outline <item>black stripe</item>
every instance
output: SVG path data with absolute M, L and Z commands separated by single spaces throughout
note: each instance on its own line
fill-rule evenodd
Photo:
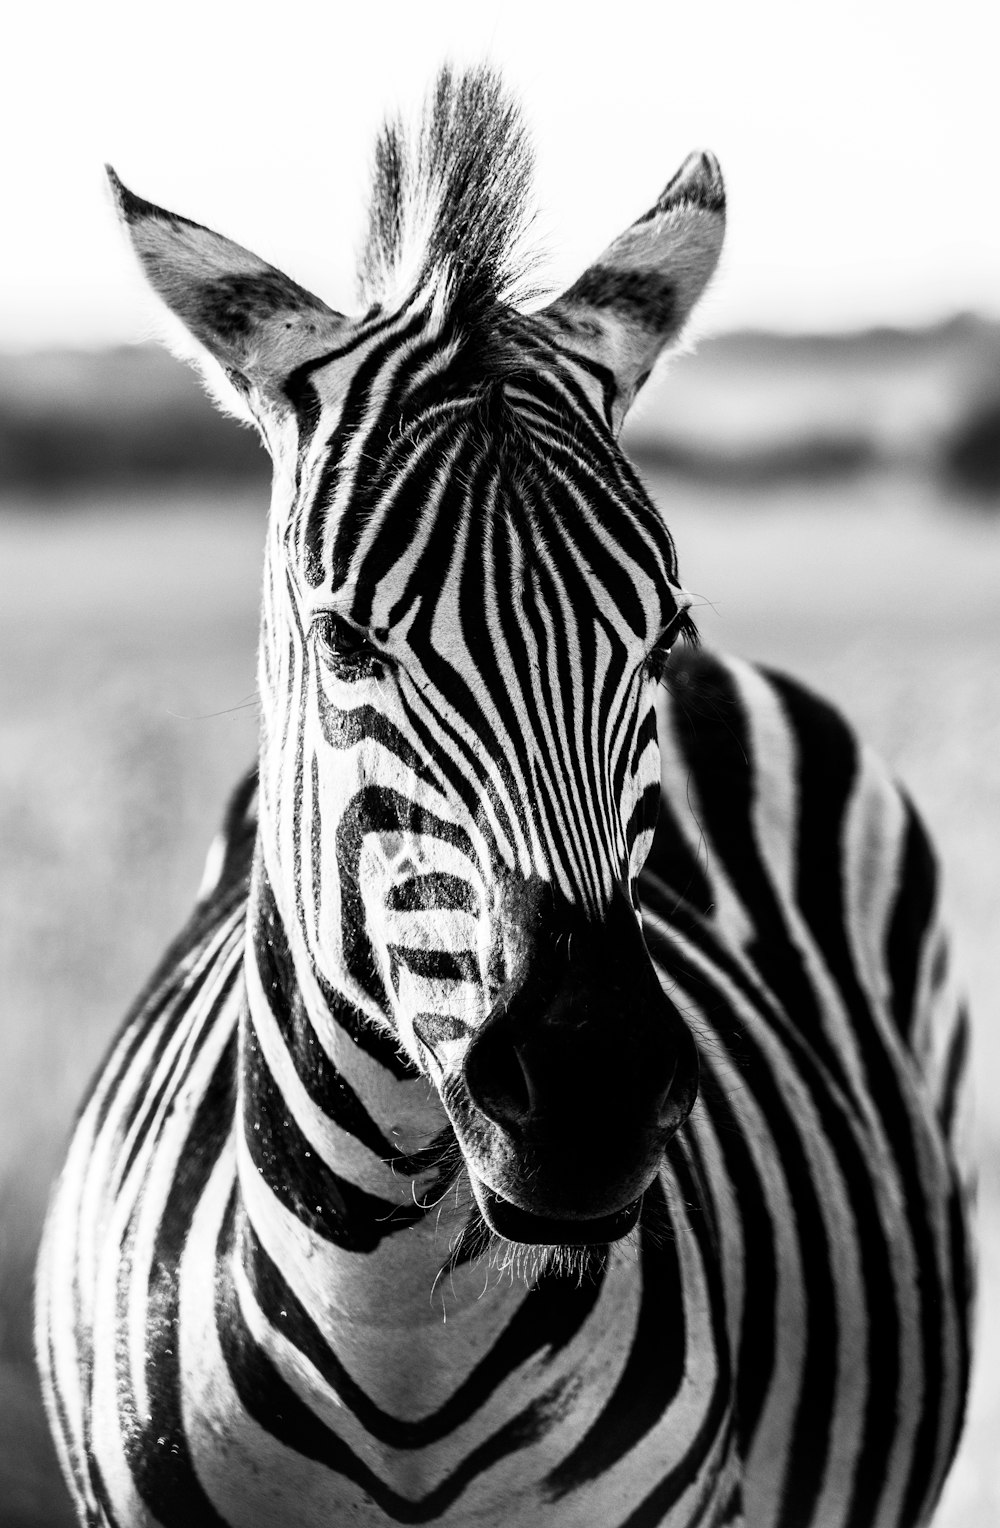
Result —
M 821 1006 L 806 968 L 803 954 L 793 939 L 781 893 L 773 884 L 754 834 L 755 777 L 759 762 L 754 758 L 749 721 L 733 677 L 721 664 L 698 653 L 683 660 L 691 677 L 684 712 L 678 711 L 678 741 L 696 782 L 703 829 L 745 908 L 755 931 L 749 953 L 780 1008 L 808 1037 L 835 1085 L 849 1097 L 853 1090 L 842 1060 L 825 1029 Z
M 599 386 L 601 391 L 603 421 L 610 431 L 612 424 L 613 410 L 618 394 L 617 378 L 613 370 L 574 348 L 571 343 L 563 344 L 552 342 L 551 347 L 555 354 L 568 360 L 589 374 Z M 571 386 L 576 396 L 574 400 L 578 409 L 590 411 L 590 402 L 583 389 L 571 384 L 569 378 L 563 377 L 563 384 L 569 392 Z M 547 311 L 546 316 L 550 321 L 560 322 L 561 316 L 557 306 Z M 575 317 L 569 320 L 570 334 L 577 328 Z
M 394 1523 L 427 1523 L 442 1515 L 459 1498 L 471 1482 L 505 1458 L 536 1444 L 558 1412 L 565 1382 L 557 1382 L 548 1392 L 514 1414 L 494 1433 L 466 1455 L 428 1494 L 415 1500 L 400 1495 L 353 1453 L 348 1444 L 327 1427 L 291 1388 L 246 1327 L 231 1280 L 236 1216 L 232 1199 L 220 1235 L 216 1258 L 216 1303 L 220 1342 L 233 1385 L 247 1413 L 271 1436 L 298 1455 L 317 1461 L 337 1476 L 357 1484 Z
M 286 934 L 269 884 L 262 868 L 253 905 L 252 944 L 264 997 L 294 1064 L 295 1071 L 310 1098 L 329 1119 L 361 1142 L 380 1159 L 395 1158 L 396 1150 L 377 1126 L 348 1082 L 330 1059 L 306 1013 L 295 974 Z M 386 1042 L 384 1049 L 395 1058 L 396 1047 Z
M 385 1013 L 389 1006 L 382 986 L 366 924 L 365 908 L 360 883 L 360 858 L 365 837 L 372 833 L 411 833 L 417 836 L 435 838 L 455 848 L 471 860 L 471 847 L 466 834 L 452 823 L 431 814 L 400 793 L 375 786 L 365 786 L 355 793 L 337 825 L 334 851 L 340 870 L 344 962 L 349 975 L 362 989 L 371 993 L 373 1002 Z M 399 1059 L 396 1065 L 407 1068 L 396 1073 L 405 1077 L 417 1075 L 412 1065 Z
M 884 1464 L 894 1437 L 899 1396 L 901 1330 L 889 1245 L 879 1206 L 866 1125 L 834 1087 L 807 1034 L 787 1024 L 780 1040 L 785 1063 L 795 1068 L 818 1115 L 822 1138 L 836 1164 L 854 1223 L 850 1243 L 859 1253 L 867 1328 L 868 1356 L 863 1368 L 868 1381 L 861 1447 L 855 1471 L 852 1527 L 872 1520 L 884 1482 Z M 798 1123 L 786 1107 L 783 1093 L 747 1024 L 733 1037 L 713 1022 L 713 1045 L 726 1047 L 769 1129 L 774 1161 L 782 1166 L 804 1263 L 803 1285 L 809 1298 L 806 1355 L 785 1504 L 789 1526 L 806 1520 L 821 1480 L 836 1383 L 836 1314 L 834 1260 L 820 1210 L 820 1191 L 811 1174 Z M 654 930 L 649 944 L 658 963 L 698 996 L 699 1006 L 709 1015 L 728 1011 L 728 1001 L 699 967 L 687 963 L 681 950 Z M 713 1088 L 710 1051 L 703 1058 L 708 1085 L 704 1093 L 705 1105 L 720 1127 L 719 1136 L 728 1157 L 739 1122 L 727 1129 L 730 1112 L 722 1088 Z M 760 1406 L 753 1363 L 740 1352 L 740 1431 Z M 753 1222 L 753 1195 L 739 1199 L 744 1237 L 758 1247 L 765 1235 Z M 721 969 L 727 963 L 708 941 L 707 932 L 691 922 L 685 929 Z M 742 995 L 758 1009 L 767 1029 L 776 1027 L 761 996 L 737 980 Z M 750 1387 L 744 1416 L 743 1385 Z M 674 922 L 681 922 L 681 909 L 674 909 Z
M 608 1472 L 653 1429 L 675 1400 L 684 1379 L 688 1342 L 684 1306 L 684 1293 L 677 1251 L 677 1228 L 673 1225 L 662 1187 L 657 1179 L 644 1197 L 641 1249 L 641 1297 L 637 1321 L 630 1342 L 627 1360 L 613 1392 L 576 1446 L 546 1478 L 550 1499 L 558 1500 Z
M 942 1439 L 940 1458 L 943 1470 L 947 1469 L 961 1436 L 968 1402 L 966 1383 L 972 1365 L 972 1322 L 975 1291 L 975 1264 L 970 1242 L 967 1209 L 961 1188 L 953 1184 L 948 1201 L 949 1265 L 953 1282 L 953 1297 L 956 1316 L 955 1327 L 958 1352 L 952 1372 L 957 1376 L 957 1401 L 950 1427 Z
M 404 946 L 390 943 L 386 947 L 393 984 L 398 989 L 398 973 L 401 966 L 419 978 L 437 981 L 455 981 L 475 983 L 479 980 L 479 962 L 474 952 L 469 950 L 451 951 Z
M 432 761 L 419 753 L 409 738 L 390 722 L 383 713 L 370 704 L 362 704 L 346 710 L 333 705 L 324 694 L 322 680 L 318 687 L 319 717 L 324 739 L 333 748 L 340 750 L 350 749 L 370 737 L 377 738 L 380 745 L 392 754 L 420 783 L 433 785 L 437 783 Z
M 285 598 L 291 617 L 288 636 L 288 708 L 282 720 L 282 734 L 280 740 L 272 737 L 271 746 L 277 747 L 287 769 L 290 741 L 294 732 L 294 744 L 291 751 L 292 839 L 292 874 L 295 914 L 298 928 L 307 934 L 309 926 L 306 916 L 304 895 L 303 848 L 305 843 L 312 845 L 312 823 L 305 832 L 304 823 L 306 699 L 308 690 L 306 679 L 308 656 L 305 636 L 291 572 L 285 569 Z M 263 877 L 263 854 L 256 861 Z
M 958 1100 L 966 1081 L 969 1046 L 969 1021 L 967 1011 L 963 1005 L 959 1012 L 950 1041 L 940 1099 L 938 1105 L 938 1117 L 946 1141 L 952 1142 L 955 1128 Z
M 803 1283 L 808 1295 L 802 1376 L 783 1500 L 789 1524 L 808 1521 L 821 1481 L 830 1440 L 829 1425 L 835 1403 L 839 1336 L 832 1250 L 828 1238 L 817 1187 L 799 1128 L 772 1067 L 745 1029 L 737 1043 L 744 1086 L 752 1093 L 763 1119 L 767 1121 L 775 1162 L 780 1163 L 792 1209 L 792 1220 L 805 1271 Z M 691 974 L 700 987 L 699 1002 L 709 1015 L 729 1008 L 725 998 L 701 970 Z M 649 949 L 659 966 L 662 954 L 670 956 L 664 967 L 685 980 L 683 956 L 654 930 Z M 727 1036 L 713 1029 L 713 1044 L 727 1045 Z
M 486 815 L 486 803 L 490 805 L 496 817 L 499 833 L 512 842 L 516 842 L 516 834 L 507 803 L 502 799 L 488 767 L 495 765 L 507 785 L 511 785 L 511 768 L 498 745 L 491 747 L 491 729 L 484 724 L 478 747 L 470 744 L 441 712 L 428 718 L 428 708 L 424 696 L 414 689 L 410 698 L 401 686 L 398 698 L 407 723 L 419 745 L 433 761 L 439 777 L 474 819 L 482 820 Z M 512 735 L 515 754 L 520 729 Z M 525 762 L 516 754 L 517 762 L 523 767 Z
M 381 330 L 392 326 L 399 319 L 396 312 L 373 323 L 355 325 L 344 343 L 306 361 L 289 373 L 283 386 L 283 390 L 295 413 L 298 425 L 300 455 L 310 444 L 322 414 L 322 403 L 317 389 L 312 379 L 315 373 L 336 361 L 345 359 Z
M 637 797 L 628 821 L 624 826 L 625 843 L 631 851 L 641 831 L 653 831 L 658 815 L 660 799 L 660 786 L 654 783 L 646 786 Z
M 168 1528 L 226 1528 L 197 1477 L 183 1421 L 179 1320 L 179 1269 L 192 1221 L 229 1134 L 234 1108 L 236 1038 L 233 1034 L 200 1101 L 181 1154 L 162 1215 L 150 1265 L 146 1341 L 146 1379 L 152 1406 L 151 1418 L 137 1412 L 131 1378 L 131 1351 L 129 1327 L 131 1256 L 134 1246 L 134 1221 L 119 1266 L 117 1347 L 116 1358 L 120 1419 L 126 1454 L 137 1490 L 154 1520 Z
M 601 1275 L 580 1285 L 574 1278 L 547 1271 L 525 1294 L 517 1310 L 486 1353 L 458 1383 L 441 1406 L 417 1419 L 403 1419 L 377 1406 L 344 1365 L 293 1292 L 282 1273 L 247 1224 L 242 1231 L 243 1261 L 256 1297 L 267 1320 L 300 1351 L 370 1436 L 398 1450 L 421 1449 L 446 1437 L 481 1410 L 516 1371 L 533 1358 L 548 1366 L 584 1329 L 596 1306 L 602 1282 Z
M 628 321 L 665 337 L 678 326 L 678 309 L 676 283 L 655 270 L 622 269 L 618 267 L 594 265 L 568 289 L 561 301 L 599 309 L 611 309 Z
M 915 1015 L 914 1004 L 921 954 L 932 917 L 937 894 L 937 874 L 936 861 L 921 822 L 911 802 L 904 794 L 903 799 L 906 812 L 906 832 L 903 858 L 899 870 L 899 884 L 888 937 L 887 952 L 889 973 L 892 985 L 892 1010 L 899 1033 L 906 1038 L 910 1036 Z
M 386 364 L 426 324 L 426 313 L 418 311 L 409 316 L 404 324 L 380 338 L 356 369 L 351 379 L 333 432 L 326 446 L 326 459 L 319 484 L 307 509 L 304 531 L 301 541 L 304 577 L 313 588 L 329 577 L 331 569 L 323 567 L 321 555 L 327 523 L 327 509 L 336 494 L 342 471 L 344 455 L 356 434 L 370 405 L 373 392 L 384 371 Z M 397 416 L 394 395 L 383 402 L 380 419 L 396 424 Z M 421 364 L 433 347 L 418 347 L 417 355 L 410 360 L 410 367 Z M 335 549 L 334 564 L 338 561 Z
M 877 1100 L 886 1137 L 892 1143 L 915 1261 L 921 1272 L 918 1315 L 923 1357 L 923 1403 L 906 1496 L 906 1513 L 917 1518 L 928 1494 L 934 1465 L 934 1440 L 940 1428 L 943 1364 L 939 1334 L 947 1315 L 934 1233 L 927 1219 L 928 1201 L 917 1155 L 917 1100 L 909 1096 L 898 1069 L 898 1060 L 891 1058 L 870 1021 L 856 1026 L 872 1098 Z M 716 848 L 724 844 L 726 864 L 748 907 L 753 907 L 761 934 L 753 948 L 754 960 L 798 1028 L 807 1033 L 816 1057 L 838 1088 L 850 1096 L 839 1057 L 831 1050 L 815 1020 L 816 1004 L 804 981 L 799 962 L 788 964 L 789 940 L 748 834 L 749 798 L 739 804 L 725 798 L 708 762 L 699 773 L 699 791 Z M 888 956 L 895 969 L 893 977 L 894 1005 L 901 1034 L 906 1034 L 920 947 L 932 903 L 933 861 L 914 813 L 909 809 L 900 909 L 894 918 Z M 725 749 L 725 733 L 717 742 Z M 727 687 L 720 688 L 724 702 Z
M 313 1233 L 345 1251 L 372 1252 L 385 1238 L 421 1221 L 428 1210 L 414 1203 L 398 1204 L 365 1191 L 335 1171 L 309 1143 L 267 1067 L 251 1022 L 244 1024 L 240 1057 L 243 1100 L 243 1132 L 251 1162 L 263 1181 L 283 1207 Z
M 85 1528 L 129 1528 L 119 1517 L 113 1505 L 103 1473 L 97 1460 L 92 1454 L 87 1457 L 87 1472 L 92 1493 L 104 1515 L 99 1522 L 89 1519 Z M 192 1528 L 202 1528 L 202 1519 L 192 1520 Z M 204 1524 L 204 1528 L 213 1528 L 212 1519 L 207 1519 Z M 170 1523 L 165 1523 L 163 1528 L 171 1528 Z
M 706 1283 L 711 1317 L 713 1355 L 716 1360 L 715 1380 L 698 1429 L 683 1459 L 669 1471 L 622 1524 L 620 1528 L 658 1528 L 681 1497 L 697 1480 L 711 1452 L 725 1442 L 731 1425 L 732 1389 L 728 1336 L 725 1325 L 725 1298 L 718 1258 L 718 1250 L 699 1205 L 702 1196 L 675 1138 L 667 1148 L 667 1156 L 682 1203 L 688 1208 L 688 1224 L 696 1242 Z
M 91 1079 L 77 1112 L 76 1119 L 80 1119 L 99 1086 L 104 1090 L 104 1097 L 94 1120 L 93 1131 L 95 1138 L 103 1128 L 110 1110 L 119 1106 L 119 1093 L 122 1082 L 131 1070 L 135 1057 L 151 1031 L 180 997 L 195 993 L 212 972 L 208 966 L 185 988 L 190 972 L 223 925 L 247 897 L 249 862 L 244 877 L 219 887 L 213 894 L 196 906 L 180 933 L 171 943 L 159 962 L 152 976 L 129 1011 L 104 1060 Z M 112 1075 L 109 1060 L 126 1034 L 129 1038 Z M 158 1056 L 169 1041 L 171 1028 L 167 1025 L 156 1043 Z M 140 1101 L 136 1101 L 125 1117 L 131 1121 Z
M 215 982 L 219 975 L 218 965 L 205 967 L 195 988 L 182 992 L 164 1028 L 161 1041 L 176 1044 L 181 1024 L 187 1031 L 185 1045 L 179 1049 L 172 1066 L 164 1072 L 155 1090 L 147 1091 L 157 1069 L 165 1044 L 158 1042 L 152 1062 L 145 1072 L 143 1083 L 134 1082 L 127 1129 L 121 1131 L 123 1138 L 131 1131 L 133 1138 L 128 1154 L 116 1163 L 118 1185 L 122 1184 L 128 1179 L 139 1153 L 145 1144 L 148 1131 L 162 1122 L 164 1111 L 168 1116 L 172 1108 L 171 1098 L 176 1096 L 194 1066 L 207 1039 L 212 1035 L 215 1024 L 242 978 L 243 941 L 241 936 L 227 941 L 224 952 L 228 957 L 225 977 L 213 995 L 210 1005 L 200 1002 L 202 986 L 211 978 Z M 142 1129 L 135 1126 L 140 1110 L 145 1117 Z
M 385 902 L 387 910 L 398 912 L 445 910 L 462 912 L 474 917 L 478 911 L 478 897 L 468 882 L 451 873 L 432 871 L 412 876 L 404 882 L 394 884 L 390 889 Z
M 745 1132 L 732 1107 L 727 1087 L 717 1078 L 712 1051 L 706 1046 L 700 1054 L 701 1096 L 717 1132 L 718 1143 L 723 1156 L 726 1177 L 739 1210 L 740 1235 L 744 1250 L 744 1300 L 738 1350 L 738 1404 L 736 1421 L 741 1457 L 747 1458 L 772 1384 L 777 1348 L 777 1262 L 779 1238 L 784 1228 L 775 1228 L 766 1192 Z

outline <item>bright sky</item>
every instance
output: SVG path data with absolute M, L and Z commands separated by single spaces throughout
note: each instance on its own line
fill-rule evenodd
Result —
M 647 208 L 690 147 L 711 147 L 721 160 L 729 191 L 729 248 L 704 318 L 708 330 L 747 325 L 802 329 L 927 321 L 967 307 L 1000 315 L 1000 191 L 997 187 L 1000 9 L 990 0 L 837 0 L 707 0 L 549 4 L 544 0 L 369 0 L 173 1 L 155 6 L 120 0 L 36 2 L 7 9 L 0 80 L 0 176 L 6 212 L 0 287 L 0 347 L 135 339 L 149 332 L 151 309 L 115 226 L 100 167 L 107 158 L 137 193 L 230 234 L 349 312 L 371 140 L 384 108 L 416 103 L 441 60 L 493 59 L 520 96 L 536 143 L 544 279 L 566 285 L 619 231 Z

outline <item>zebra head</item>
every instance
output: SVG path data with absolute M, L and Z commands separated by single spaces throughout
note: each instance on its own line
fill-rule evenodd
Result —
M 724 227 L 723 182 L 711 155 L 692 155 L 653 205 L 559 299 L 526 312 L 510 252 L 523 227 L 529 157 L 516 115 L 487 70 L 455 78 L 444 71 L 415 138 L 391 124 L 381 134 L 361 278 L 363 315 L 348 319 L 248 251 L 115 185 L 121 212 L 150 281 L 194 338 L 233 406 L 255 422 L 275 462 L 260 653 L 262 717 L 260 858 L 317 1024 L 345 1003 L 384 1032 L 437 1090 L 459 1143 L 479 1207 L 491 1230 L 519 1242 L 604 1242 L 629 1230 L 669 1138 L 690 1111 L 698 1085 L 695 1043 L 645 951 L 635 883 L 651 843 L 660 786 L 653 694 L 671 644 L 689 628 L 670 535 L 615 442 L 624 414 L 659 354 L 677 338 L 716 265 Z

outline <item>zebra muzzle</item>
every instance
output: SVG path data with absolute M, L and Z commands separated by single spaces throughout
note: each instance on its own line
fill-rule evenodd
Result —
M 659 1170 L 665 1145 L 687 1117 L 698 1091 L 698 1053 L 688 1027 L 661 987 L 630 905 L 619 893 L 602 924 L 585 923 L 574 913 L 573 937 L 536 939 L 531 959 L 503 994 L 467 1051 L 462 1074 L 464 1105 L 452 1114 L 469 1163 L 480 1208 L 492 1228 L 513 1240 L 600 1241 L 624 1235 L 636 1221 L 642 1194 Z M 546 1235 L 538 1218 L 560 1228 L 557 1236 Z M 566 934 L 567 911 L 563 909 L 560 937 Z
M 509 1241 L 534 1245 L 578 1246 L 611 1243 L 628 1234 L 637 1225 L 642 1205 L 642 1194 L 610 1214 L 576 1219 L 568 1219 L 524 1209 L 489 1187 L 472 1171 L 470 1175 L 474 1195 L 483 1217 L 491 1231 Z

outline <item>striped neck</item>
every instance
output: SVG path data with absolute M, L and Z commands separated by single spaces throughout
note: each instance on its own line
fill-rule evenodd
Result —
M 469 1221 L 471 1198 L 464 1170 L 442 1196 L 441 1143 L 401 1153 L 393 1145 L 393 1119 L 413 1131 L 411 1146 L 434 1137 L 444 1114 L 429 1104 L 429 1088 L 350 1009 L 301 974 L 258 857 L 251 893 L 246 954 L 247 998 L 240 1035 L 239 1199 L 227 1218 L 218 1249 L 230 1273 L 233 1309 L 252 1326 L 252 1344 L 235 1320 L 229 1358 L 249 1395 L 262 1396 L 295 1447 L 360 1481 L 390 1518 L 416 1522 L 415 1500 L 428 1521 L 470 1489 L 491 1521 L 538 1522 L 542 1503 L 569 1503 L 553 1520 L 576 1522 L 575 1500 L 610 1469 L 619 1493 L 626 1474 L 636 1476 L 630 1494 L 651 1497 L 669 1504 L 716 1492 L 731 1438 L 731 1384 L 717 1275 L 712 1268 L 704 1215 L 689 1213 L 696 1196 L 679 1156 L 674 1166 L 680 1182 L 659 1181 L 650 1189 L 650 1224 L 588 1266 L 510 1267 L 507 1277 L 460 1252 L 443 1278 L 440 1271 Z M 378 1471 L 356 1461 L 359 1421 L 377 1442 Z M 514 1478 L 491 1467 L 532 1444 Z M 683 1464 L 693 1441 L 709 1486 Z M 453 1437 L 457 1422 L 465 1426 L 466 1451 L 457 1465 Z M 677 1521 L 704 1520 L 684 1510 Z M 493 1437 L 497 1416 L 508 1419 Z
M 347 1322 L 375 1327 L 437 1322 L 483 1294 L 483 1274 L 463 1264 L 442 1280 L 441 1273 L 468 1220 L 473 1200 L 445 1112 L 431 1083 L 402 1058 L 390 1037 L 379 1033 L 340 995 L 322 987 L 294 950 L 258 854 L 250 895 L 245 956 L 246 998 L 240 1032 L 238 1166 L 242 1204 L 245 1266 L 268 1283 L 279 1266 L 293 1296 L 324 1335 Z

